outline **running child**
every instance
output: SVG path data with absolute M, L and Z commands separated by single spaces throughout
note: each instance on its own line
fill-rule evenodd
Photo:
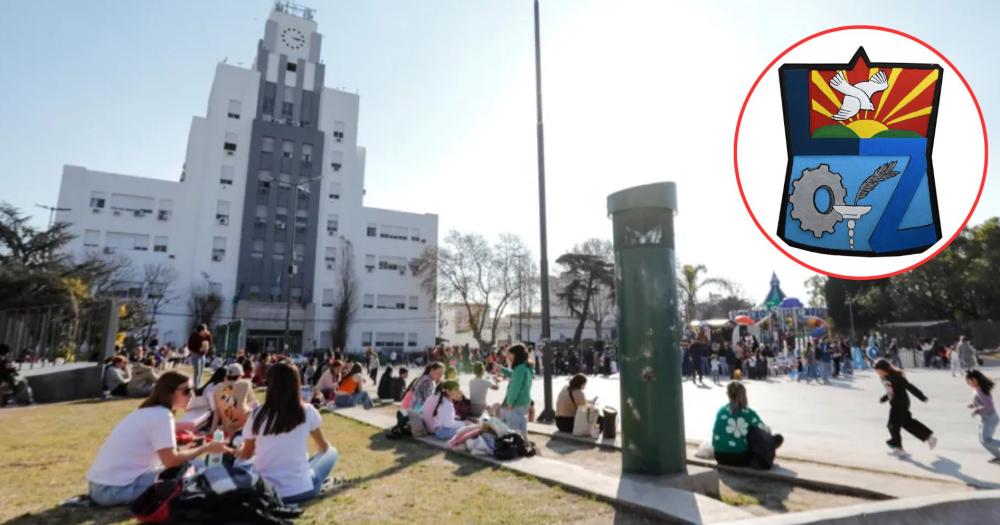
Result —
M 967 383 L 975 392 L 972 402 L 967 408 L 973 409 L 971 416 L 980 416 L 980 444 L 993 456 L 990 460 L 991 463 L 1000 463 L 1000 441 L 993 438 L 999 422 L 1000 418 L 997 414 L 991 392 L 995 383 L 978 370 L 969 370 L 965 376 Z
M 922 441 L 927 443 L 930 449 L 934 449 L 937 443 L 937 439 L 932 430 L 911 416 L 909 392 L 923 402 L 927 402 L 928 398 L 916 387 L 907 380 L 902 371 L 894 366 L 887 359 L 881 358 L 875 361 L 873 367 L 881 379 L 887 393 L 880 398 L 880 403 L 890 402 L 890 412 L 887 426 L 890 434 L 890 439 L 886 442 L 890 447 L 892 455 L 902 458 L 908 456 L 902 447 L 901 434 L 903 428 Z

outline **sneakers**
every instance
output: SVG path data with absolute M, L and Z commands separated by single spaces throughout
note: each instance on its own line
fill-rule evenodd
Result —
M 890 450 L 889 454 L 895 457 L 900 458 L 905 458 L 910 456 L 906 451 L 901 448 L 894 447 Z
M 1000 457 L 994 457 L 988 461 L 988 463 L 995 464 L 1000 464 Z
M 929 449 L 932 450 L 936 447 L 938 440 L 936 436 L 932 435 L 928 438 L 927 442 Z

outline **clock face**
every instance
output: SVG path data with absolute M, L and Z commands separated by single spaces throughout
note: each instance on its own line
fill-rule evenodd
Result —
M 281 31 L 281 42 L 290 49 L 297 50 L 301 48 L 305 45 L 305 38 L 302 32 L 295 28 L 289 27 Z

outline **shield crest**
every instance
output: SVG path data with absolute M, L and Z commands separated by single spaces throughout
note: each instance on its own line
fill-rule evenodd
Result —
M 779 70 L 788 160 L 777 235 L 789 245 L 814 252 L 850 256 L 889 256 L 919 253 L 934 245 L 941 237 L 931 155 L 941 87 L 942 68 L 938 64 L 871 63 L 861 47 L 846 64 L 783 64 Z

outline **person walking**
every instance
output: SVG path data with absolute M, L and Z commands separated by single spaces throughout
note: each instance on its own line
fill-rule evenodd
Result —
M 377 384 L 377 377 L 380 366 L 379 356 L 372 347 L 367 348 L 367 368 L 372 384 Z
M 932 430 L 913 417 L 910 411 L 910 402 L 909 393 L 911 393 L 923 402 L 927 402 L 928 398 L 920 390 L 907 380 L 902 371 L 894 366 L 887 359 L 881 358 L 874 363 L 873 367 L 881 379 L 886 389 L 886 394 L 879 399 L 880 403 L 890 402 L 890 412 L 887 425 L 891 438 L 886 442 L 890 448 L 890 453 L 901 458 L 908 456 L 902 447 L 901 434 L 901 429 L 904 429 L 928 445 L 932 450 L 936 447 L 937 439 Z
M 708 352 L 708 339 L 703 333 L 698 336 L 696 341 L 689 347 L 689 353 L 692 369 L 692 382 L 697 376 L 697 382 L 704 384 L 703 376 L 704 370 L 703 366 L 703 361 Z
M 961 361 L 959 352 L 958 345 L 951 345 L 947 350 L 947 354 L 949 363 L 951 369 L 952 377 L 957 377 L 961 367 Z
M 958 349 L 958 355 L 961 365 L 962 370 L 969 371 L 977 366 L 976 351 L 963 334 L 959 338 L 957 345 Z
M 213 345 L 213 339 L 206 324 L 199 324 L 187 341 L 187 347 L 190 353 L 190 363 L 193 369 L 193 384 L 200 385 L 204 368 L 205 360 Z
M 1000 418 L 997 414 L 992 396 L 992 390 L 995 385 L 993 381 L 988 378 L 978 370 L 969 370 L 965 376 L 967 383 L 975 392 L 972 402 L 967 407 L 973 410 L 971 416 L 979 416 L 980 420 L 979 437 L 980 443 L 992 456 L 990 463 L 1000 464 L 1000 440 L 995 439 L 994 435 L 1000 422 Z

